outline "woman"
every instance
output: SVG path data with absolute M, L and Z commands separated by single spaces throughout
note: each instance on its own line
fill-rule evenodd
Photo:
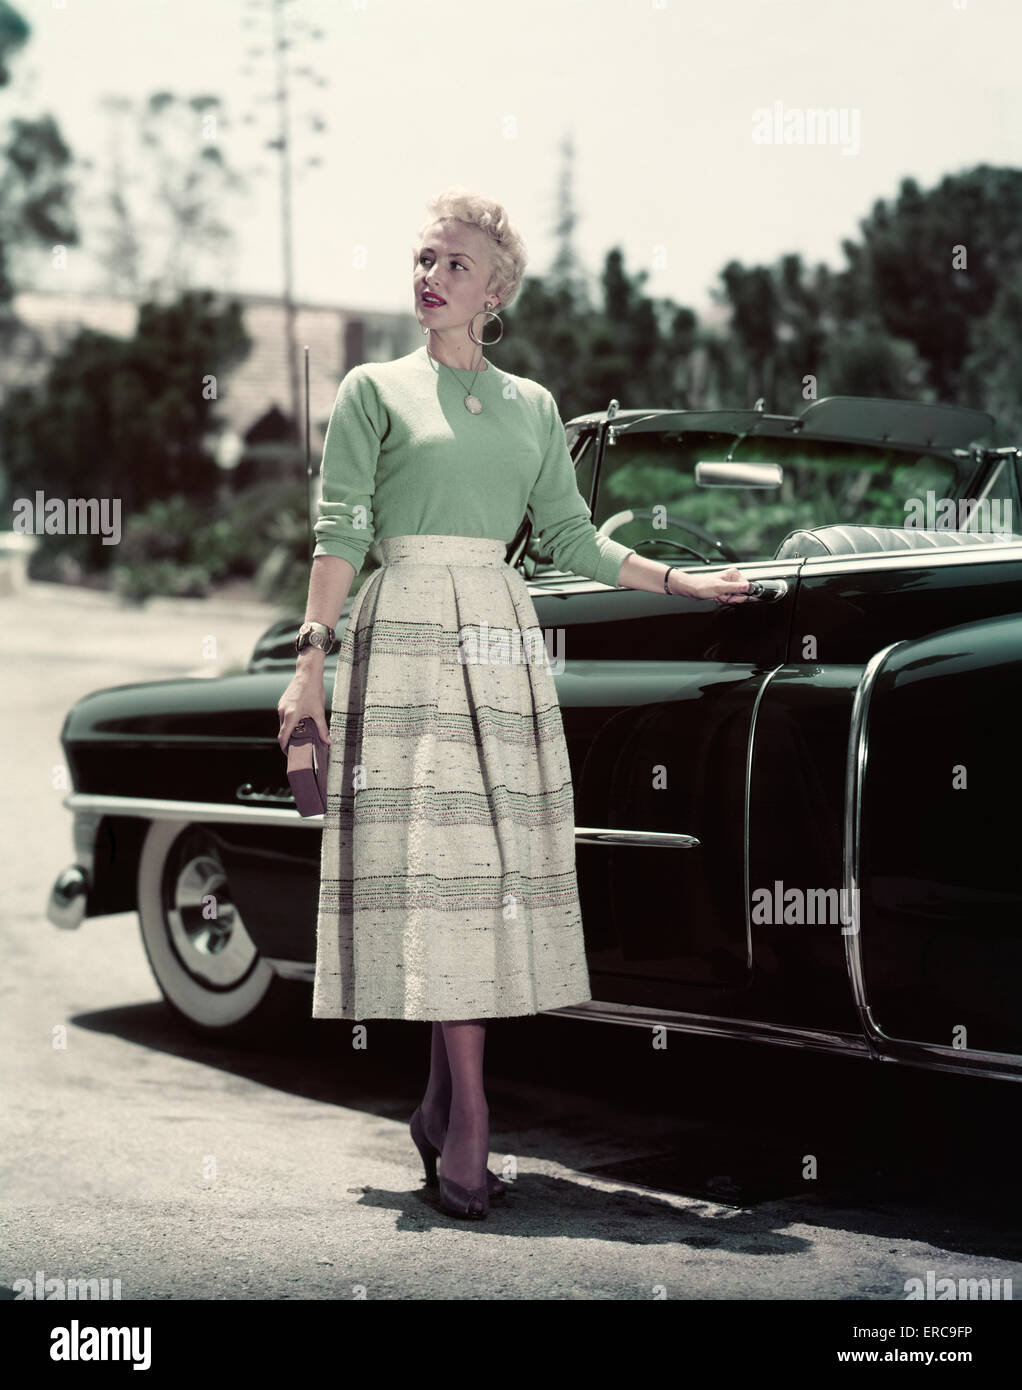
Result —
M 505 1185 L 486 1169 L 489 1133 L 482 1067 L 486 1018 L 529 1015 L 591 999 L 575 873 L 573 789 L 556 689 L 527 585 L 503 557 L 527 510 L 541 544 L 560 567 L 617 586 L 727 601 L 750 588 L 737 571 L 693 575 L 645 558 L 596 531 L 577 485 L 557 407 L 546 387 L 498 369 L 482 352 L 483 330 L 517 294 L 526 262 L 524 245 L 499 203 L 452 188 L 434 200 L 412 257 L 415 310 L 428 342 L 402 359 L 356 366 L 342 380 L 323 445 L 322 492 L 305 621 L 322 648 L 300 633 L 296 673 L 278 705 L 282 751 L 299 719 L 310 718 L 331 745 L 323 836 L 313 1017 L 431 1019 L 431 1065 L 426 1091 L 410 1127 L 431 1184 L 438 1179 L 442 1207 L 454 1215 L 482 1218 Z M 339 650 L 329 728 L 325 722 L 324 656 L 351 585 L 374 538 L 384 561 L 355 595 Z

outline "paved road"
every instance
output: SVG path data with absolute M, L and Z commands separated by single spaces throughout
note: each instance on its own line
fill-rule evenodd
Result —
M 899 1300 L 909 1278 L 1022 1278 L 1015 1177 L 1015 1086 L 675 1037 L 656 1053 L 646 1032 L 547 1018 L 493 1022 L 487 1044 L 493 1163 L 514 1162 L 519 1180 L 508 1206 L 481 1223 L 455 1222 L 426 1198 L 406 1125 L 425 1076 L 428 1028 L 394 1021 L 370 1024 L 368 1051 L 353 1052 L 345 1024 L 310 1020 L 295 1036 L 253 1051 L 212 1045 L 175 1025 L 152 981 L 132 914 L 88 920 L 78 932 L 58 932 L 43 917 L 48 885 L 70 858 L 69 815 L 54 784 L 61 722 L 72 700 L 100 686 L 215 671 L 241 659 L 274 614 L 271 609 L 169 601 L 125 611 L 104 595 L 37 585 L 0 601 L 4 674 L 3 940 L 4 1103 L 2 1287 L 43 1270 L 46 1276 L 119 1278 L 122 1298 L 223 1300 L 377 1298 L 646 1300 L 662 1286 L 671 1299 Z M 205 660 L 202 643 L 211 632 L 218 638 L 218 661 Z M 806 1154 L 816 1155 L 819 1177 L 802 1176 Z M 56 628 L 66 649 L 48 650 Z

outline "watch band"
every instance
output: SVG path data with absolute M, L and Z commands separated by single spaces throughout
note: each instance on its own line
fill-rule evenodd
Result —
M 313 621 L 309 621 L 302 624 L 296 637 L 295 644 L 296 654 L 300 654 L 307 646 L 314 646 L 328 653 L 335 640 L 335 630 L 328 625 Z

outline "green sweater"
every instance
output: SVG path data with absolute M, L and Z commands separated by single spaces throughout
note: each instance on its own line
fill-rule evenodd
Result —
M 333 555 L 347 559 L 358 573 L 372 541 L 403 534 L 452 535 L 512 540 L 528 510 L 539 545 L 559 568 L 615 587 L 623 560 L 633 551 L 615 540 L 598 535 L 578 487 L 557 406 L 551 393 L 537 382 L 502 371 L 486 359 L 471 388 L 483 405 L 483 412 L 473 416 L 463 404 L 473 373 L 437 365 L 423 346 L 394 361 L 356 365 L 341 381 L 325 438 L 314 556 Z

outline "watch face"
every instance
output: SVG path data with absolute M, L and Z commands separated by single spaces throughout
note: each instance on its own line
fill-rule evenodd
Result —
M 328 632 L 320 632 L 312 623 L 302 624 L 296 639 L 296 649 L 300 651 L 304 646 L 312 645 L 328 653 L 333 643 L 333 639 Z

